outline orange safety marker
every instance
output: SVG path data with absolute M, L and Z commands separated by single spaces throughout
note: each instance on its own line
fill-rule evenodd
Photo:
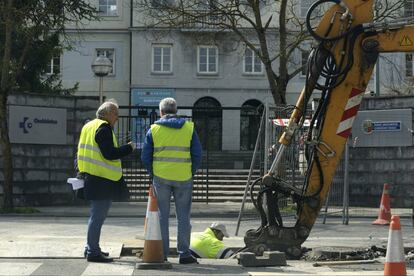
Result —
M 378 218 L 371 224 L 378 225 L 387 225 L 390 223 L 391 217 L 390 201 L 389 192 L 390 185 L 386 182 L 383 187 L 383 192 L 382 194 L 379 212 Z
M 403 243 L 400 220 L 399 216 L 394 215 L 391 219 L 387 248 L 386 259 L 384 267 L 384 276 L 407 276 Z
M 157 199 L 154 194 L 152 186 L 150 186 L 149 192 L 147 209 L 144 227 L 144 237 L 145 235 L 144 250 L 142 260 L 142 262 L 137 263 L 136 268 L 141 269 L 167 269 L 172 268 L 172 264 L 164 260 L 162 240 L 158 210 Z

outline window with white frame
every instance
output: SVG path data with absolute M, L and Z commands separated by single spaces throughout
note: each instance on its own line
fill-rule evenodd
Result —
M 246 74 L 262 74 L 263 72 L 263 68 L 261 60 L 253 50 L 247 47 L 246 46 L 244 57 L 244 67 L 243 72 Z
M 197 63 L 198 73 L 203 74 L 217 74 L 218 72 L 218 48 L 215 46 L 198 46 L 197 49 Z
M 301 55 L 301 62 L 300 64 L 302 69 L 301 72 L 301 76 L 306 76 L 308 60 L 309 54 L 310 56 L 310 51 L 308 50 L 302 50 L 300 51 Z
M 99 15 L 102 16 L 118 16 L 118 13 L 117 0 L 99 0 Z
M 102 55 L 103 56 L 107 57 L 111 62 L 112 64 L 112 68 L 109 74 L 110 75 L 115 75 L 115 50 L 111 48 L 112 49 L 96 49 L 96 55 L 97 57 Z
M 408 77 L 413 77 L 414 75 L 414 68 L 413 57 L 413 53 L 406 53 L 405 56 L 405 76 Z
M 302 17 L 306 17 L 307 12 L 309 8 L 313 2 L 313 0 L 300 0 L 300 16 Z
M 171 73 L 172 71 L 172 45 L 160 44 L 156 44 L 152 45 L 152 72 L 157 73 Z
M 46 74 L 49 75 L 60 74 L 60 55 L 55 55 L 50 61 L 47 66 L 46 70 Z
M 405 0 L 404 5 L 404 16 L 409 17 L 414 16 L 414 0 Z

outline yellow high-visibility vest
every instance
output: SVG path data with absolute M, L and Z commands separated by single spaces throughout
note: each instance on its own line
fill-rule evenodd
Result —
M 98 119 L 94 119 L 83 126 L 78 146 L 77 160 L 78 164 L 79 171 L 87 173 L 91 175 L 102 177 L 113 181 L 117 181 L 121 179 L 122 174 L 121 159 L 113 160 L 108 160 L 104 158 L 100 150 L 98 145 L 95 140 L 95 136 L 97 129 L 103 124 L 108 122 Z M 118 148 L 118 143 L 114 133 L 112 130 L 112 135 L 113 139 L 114 147 Z
M 181 129 L 177 129 L 155 124 L 151 125 L 151 132 L 154 146 L 153 157 L 153 172 L 154 176 L 173 181 L 186 181 L 192 178 L 192 173 L 191 169 L 192 164 L 191 159 L 190 149 L 194 126 L 193 122 L 185 122 Z
M 225 246 L 223 242 L 217 239 L 212 229 L 208 228 L 202 233 L 192 233 L 191 238 L 190 249 L 200 257 L 202 258 L 219 259 L 227 258 L 231 255 L 232 251 Z

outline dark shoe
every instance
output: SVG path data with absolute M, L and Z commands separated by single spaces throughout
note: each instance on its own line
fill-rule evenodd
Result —
M 190 264 L 194 263 L 198 264 L 198 263 L 197 259 L 192 256 L 191 256 L 184 258 L 180 258 L 179 261 L 180 264 Z
M 109 253 L 107 252 L 102 252 L 101 250 L 101 254 L 106 257 L 110 256 L 109 255 Z M 84 254 L 85 259 L 87 256 L 87 252 L 85 249 Z
M 95 262 L 108 263 L 113 261 L 113 258 L 110 258 L 103 255 L 100 255 L 96 256 L 87 256 L 87 261 L 90 262 Z

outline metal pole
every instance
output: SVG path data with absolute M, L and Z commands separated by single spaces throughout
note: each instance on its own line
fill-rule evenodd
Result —
M 412 218 L 413 228 L 414 226 L 414 207 L 412 210 Z
M 344 168 L 344 182 L 343 203 L 343 223 L 344 225 L 348 225 L 349 221 L 349 165 L 349 145 L 348 140 L 345 144 Z
M 266 111 L 264 110 L 262 114 L 261 120 L 258 133 L 257 136 L 255 146 L 251 163 L 248 178 L 247 183 L 245 187 L 242 203 L 239 213 L 236 229 L 235 234 L 236 237 L 238 234 L 239 229 L 242 215 L 247 195 L 250 185 L 251 180 L 251 176 L 253 172 L 257 157 L 256 155 L 258 154 L 261 137 L 263 131 L 263 127 L 266 116 L 265 117 Z
M 329 189 L 325 202 L 325 206 L 324 215 L 323 222 L 321 223 L 325 224 L 326 222 L 327 217 L 328 213 L 329 200 L 331 191 L 331 189 Z
M 103 102 L 103 77 L 101 77 L 103 76 L 99 77 L 99 100 L 100 106 Z
M 208 133 L 205 133 L 205 137 L 206 153 L 206 161 L 207 165 L 206 172 L 206 204 L 210 203 L 209 202 L 209 144 Z M 203 118 L 206 122 L 206 130 L 209 130 L 209 120 L 205 118 Z
M 269 110 L 269 105 L 267 102 L 265 105 L 265 126 L 264 130 L 265 134 L 264 145 L 264 173 L 266 174 L 268 171 L 268 153 L 269 145 L 268 147 L 269 141 L 269 130 L 268 126 Z
M 375 68 L 375 96 L 378 97 L 380 96 L 380 64 L 380 58 L 378 55 L 378 57 Z
M 278 150 L 269 170 L 270 173 L 275 174 L 276 171 L 279 167 L 279 165 L 282 160 L 282 158 L 287 147 L 287 146 L 283 144 L 279 144 L 279 146 Z
M 378 55 L 375 67 L 375 96 L 378 97 L 380 96 L 380 55 Z M 382 6 L 382 5 L 380 1 L 375 1 L 374 7 L 375 11 L 374 10 L 375 16 L 375 18 L 379 19 L 378 18 L 380 14 L 380 10 Z

